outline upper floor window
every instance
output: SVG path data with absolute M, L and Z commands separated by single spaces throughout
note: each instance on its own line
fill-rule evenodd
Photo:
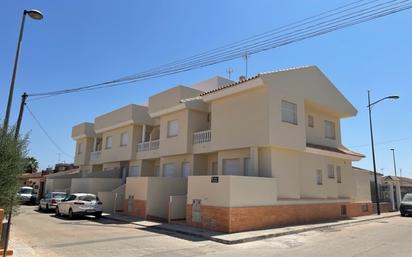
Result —
M 323 174 L 322 170 L 318 169 L 320 170 L 316 170 L 316 179 L 317 185 L 322 185 L 323 183 Z
M 336 139 L 335 123 L 327 120 L 325 120 L 325 137 L 329 139 Z
M 171 120 L 173 121 L 168 121 L 167 133 L 167 137 L 171 137 L 179 135 L 178 134 L 178 120 Z
M 289 102 L 284 100 L 282 100 L 281 113 L 282 111 L 282 121 L 285 122 L 297 125 L 297 105 L 294 103 Z
M 340 166 L 336 166 L 337 183 L 342 183 L 342 179 L 341 168 Z
M 308 115 L 308 127 L 314 128 L 314 117 L 312 115 Z
M 334 165 L 329 164 L 327 168 L 328 168 L 328 178 L 335 178 L 335 172 Z
M 106 138 L 105 147 L 107 149 L 111 149 L 112 147 L 112 138 L 111 136 L 107 136 Z
M 82 143 L 78 143 L 77 148 L 77 153 L 78 155 L 82 154 Z
M 120 146 L 127 146 L 128 144 L 128 134 L 127 132 L 123 132 L 122 134 L 121 132 L 120 142 Z

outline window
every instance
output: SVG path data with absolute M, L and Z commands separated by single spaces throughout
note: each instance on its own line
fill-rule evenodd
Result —
M 129 177 L 139 177 L 141 175 L 140 166 L 131 166 L 129 172 Z
M 240 159 L 236 158 L 238 159 L 223 159 L 223 175 L 240 175 Z
M 250 160 L 250 158 L 244 158 L 244 175 L 247 176 L 251 176 L 253 175 L 252 172 Z
M 282 104 L 281 108 L 282 112 L 282 121 L 285 122 L 297 125 L 297 105 L 294 103 L 289 102 L 284 100 L 282 100 Z
M 169 137 L 173 137 L 178 135 L 178 120 L 171 120 L 173 121 L 169 121 L 168 124 L 167 136 Z
M 314 117 L 312 115 L 308 115 L 308 127 L 314 128 Z
M 323 185 L 323 178 L 322 169 L 321 171 L 320 169 L 316 171 L 316 179 L 317 185 Z
M 120 145 L 121 146 L 127 146 L 128 144 L 128 134 L 127 132 L 123 132 L 122 134 L 121 132 Z
M 167 163 L 163 165 L 163 176 L 166 177 L 177 177 L 175 173 L 176 173 L 175 164 L 173 163 Z
M 182 177 L 186 177 L 190 176 L 190 162 L 183 162 L 182 165 Z
M 329 164 L 328 167 L 328 178 L 335 178 L 334 165 Z
M 82 154 L 82 143 L 78 143 L 77 152 L 78 155 Z
M 325 120 L 325 137 L 329 139 L 336 139 L 335 128 L 335 123 L 330 121 Z
M 111 136 L 107 136 L 106 138 L 106 142 L 105 147 L 107 149 L 111 149 L 112 147 L 112 137 Z
M 337 182 L 338 183 L 342 183 L 341 168 L 342 167 L 338 166 L 336 168 Z

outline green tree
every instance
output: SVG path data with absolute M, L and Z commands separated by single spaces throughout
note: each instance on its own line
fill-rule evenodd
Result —
M 36 158 L 35 158 L 31 156 L 26 158 L 25 159 L 26 163 L 24 168 L 24 172 L 27 173 L 33 173 L 37 171 L 39 166 L 39 164 Z
M 9 209 L 11 201 L 13 199 L 13 205 L 18 205 L 18 200 L 16 195 L 21 185 L 20 177 L 23 173 L 23 169 L 26 163 L 27 150 L 28 140 L 27 136 L 15 140 L 14 135 L 14 129 L 12 128 L 6 131 L 0 127 L 0 208 L 5 209 L 6 213 Z

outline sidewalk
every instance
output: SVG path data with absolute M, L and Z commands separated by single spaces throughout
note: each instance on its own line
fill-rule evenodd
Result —
M 184 224 L 175 224 L 154 222 L 142 220 L 132 217 L 121 215 L 104 215 L 104 218 L 134 224 L 143 229 L 147 229 L 167 231 L 187 235 L 193 236 L 225 244 L 236 244 L 276 237 L 287 235 L 300 233 L 312 230 L 322 229 L 340 226 L 344 226 L 381 219 L 384 219 L 399 216 L 399 212 L 391 212 L 389 213 L 384 213 L 379 216 L 375 214 L 371 215 L 352 218 L 343 220 L 305 225 L 293 226 L 260 230 L 235 233 L 230 233 L 230 234 L 212 231 L 210 230 L 192 227 Z

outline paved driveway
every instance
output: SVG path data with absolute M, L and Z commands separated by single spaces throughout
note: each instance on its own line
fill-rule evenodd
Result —
M 260 256 L 317 256 L 326 256 L 330 257 L 339 256 L 371 256 L 375 257 L 384 256 L 412 256 L 412 218 L 404 218 L 398 217 L 369 222 L 336 229 L 306 232 L 300 234 L 235 245 L 225 245 L 192 237 L 177 234 L 151 231 L 129 224 L 124 224 L 106 219 L 96 220 L 92 218 L 69 220 L 55 217 L 52 213 L 39 213 L 29 206 L 22 206 L 20 215 L 15 218 L 12 230 L 12 237 L 17 257 L 47 256 L 66 257 L 89 257 L 168 256 L 245 256 L 249 257 Z

